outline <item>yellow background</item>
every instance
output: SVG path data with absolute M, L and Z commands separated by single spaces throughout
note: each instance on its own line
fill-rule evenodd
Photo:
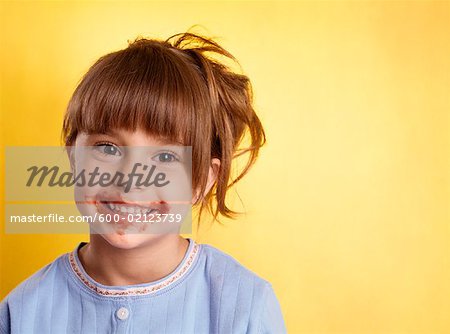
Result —
M 50 2 L 1 2 L 1 100 L 3 145 L 58 145 L 62 116 L 67 102 L 80 77 L 100 55 L 126 47 L 127 40 L 139 36 L 165 38 L 198 23 L 204 27 L 200 32 L 213 36 L 238 59 L 254 85 L 256 107 L 266 129 L 268 142 L 254 168 L 236 189 L 244 204 L 235 195 L 230 201 L 237 210 L 246 210 L 247 214 L 223 227 L 203 228 L 197 241 L 211 244 L 230 254 L 243 264 L 272 283 L 278 295 L 289 333 L 450 333 L 450 193 L 449 189 L 450 71 L 450 2 L 365 2 L 211 2 L 72 3 Z M 88 235 L 3 235 L 1 239 L 1 298 L 25 278 L 64 252 L 71 250 Z

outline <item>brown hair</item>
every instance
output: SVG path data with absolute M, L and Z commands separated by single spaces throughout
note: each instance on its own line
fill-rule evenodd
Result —
M 69 101 L 63 124 L 62 138 L 66 146 L 73 145 L 78 134 L 82 132 L 93 133 L 103 133 L 112 128 L 135 130 L 139 127 L 148 133 L 179 142 L 187 146 L 192 146 L 192 187 L 204 193 L 211 159 L 218 158 L 221 162 L 216 183 L 205 197 L 201 196 L 194 205 L 200 204 L 199 221 L 202 210 L 206 206 L 213 215 L 213 220 L 217 220 L 219 213 L 231 219 L 238 213 L 230 209 L 225 202 L 226 191 L 244 176 L 256 160 L 260 147 L 266 143 L 266 137 L 262 125 L 253 108 L 253 96 L 251 84 L 247 76 L 233 71 L 222 62 L 206 55 L 206 53 L 225 57 L 241 67 L 237 60 L 227 51 L 216 42 L 198 34 L 186 32 L 173 35 L 166 40 L 150 39 L 139 37 L 129 43 L 127 48 L 104 55 L 95 62 L 81 80 Z M 231 180 L 231 165 L 234 158 L 245 153 L 249 154 L 246 165 L 235 179 Z M 249 146 L 242 148 L 238 148 L 247 133 L 249 137 Z M 214 197 L 216 201 L 216 209 L 212 210 Z

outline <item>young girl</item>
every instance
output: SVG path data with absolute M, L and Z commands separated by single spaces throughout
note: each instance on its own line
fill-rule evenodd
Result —
M 125 233 L 133 223 L 118 225 L 113 231 L 99 233 L 91 229 L 90 242 L 80 242 L 72 252 L 62 255 L 16 287 L 0 304 L 0 333 L 260 333 L 285 333 L 286 329 L 278 300 L 270 283 L 246 268 L 230 256 L 212 246 L 181 237 L 178 233 Z M 234 72 L 222 62 L 207 55 L 208 53 L 237 62 L 235 58 L 213 40 L 193 33 L 181 33 L 164 40 L 138 38 L 125 49 L 103 56 L 90 68 L 77 87 L 69 103 L 63 125 L 63 137 L 72 162 L 79 159 L 71 153 L 71 148 L 94 148 L 108 159 L 122 159 L 123 147 L 160 147 L 168 144 L 192 147 L 192 204 L 199 209 L 208 208 L 215 219 L 220 215 L 231 218 L 235 213 L 224 203 L 228 188 L 243 177 L 256 160 L 259 148 L 265 143 L 265 134 L 252 106 L 252 91 L 248 77 Z M 119 187 L 95 194 L 79 208 L 83 214 L 162 211 L 161 207 L 147 207 L 137 200 L 147 188 L 136 186 L 128 192 Z M 244 153 L 249 153 L 248 163 L 238 177 L 231 179 L 231 164 L 234 158 Z M 163 151 L 156 160 L 162 167 L 176 160 L 173 154 Z M 251 144 L 244 150 L 238 148 L 247 132 Z

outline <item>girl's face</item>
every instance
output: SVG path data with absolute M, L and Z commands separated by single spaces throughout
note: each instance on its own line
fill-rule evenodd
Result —
M 134 248 L 149 242 L 163 234 L 178 233 L 185 217 L 190 217 L 191 206 L 198 194 L 193 192 L 191 186 L 191 152 L 189 147 L 167 142 L 149 135 L 142 130 L 130 131 L 117 129 L 107 134 L 79 134 L 70 152 L 70 158 L 75 178 L 84 173 L 85 184 L 77 183 L 75 187 L 75 199 L 80 213 L 94 220 L 90 225 L 91 233 L 99 234 L 112 245 L 119 248 Z M 214 182 L 215 176 L 211 167 L 207 192 Z M 218 161 L 213 162 L 218 168 Z

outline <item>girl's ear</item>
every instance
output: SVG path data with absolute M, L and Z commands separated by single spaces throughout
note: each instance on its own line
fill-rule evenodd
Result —
M 67 153 L 70 164 L 72 174 L 73 173 L 75 172 L 75 162 L 74 151 L 73 146 L 65 146 L 66 153 Z
M 210 190 L 216 181 L 217 179 L 220 167 L 220 160 L 216 158 L 213 158 L 209 169 L 207 186 L 206 187 L 205 192 L 203 195 L 205 196 Z
M 203 194 L 204 197 L 210 190 L 216 181 L 217 179 L 220 167 L 220 160 L 216 158 L 211 159 L 211 164 L 209 169 L 208 178 L 205 190 Z M 192 201 L 193 205 L 198 199 L 200 195 L 200 190 L 198 189 Z

